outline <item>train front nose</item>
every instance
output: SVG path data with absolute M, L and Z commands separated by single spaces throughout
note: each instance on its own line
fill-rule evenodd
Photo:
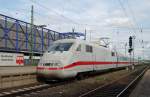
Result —
M 65 78 L 66 73 L 64 69 L 65 65 L 68 64 L 68 60 L 70 59 L 71 53 L 67 52 L 63 51 L 65 52 L 53 52 L 45 53 L 41 59 L 37 68 L 37 76 L 38 76 L 48 79 L 58 78 L 62 79 Z
M 57 61 L 52 61 L 54 62 L 50 61 L 45 63 L 44 63 L 40 66 L 37 67 L 37 77 L 45 79 L 55 79 L 63 77 L 63 68 L 61 62 Z

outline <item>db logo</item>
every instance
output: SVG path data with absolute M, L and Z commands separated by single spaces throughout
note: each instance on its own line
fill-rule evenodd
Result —
M 24 63 L 24 59 L 23 56 L 17 56 L 16 61 L 17 65 L 18 63 L 19 65 Z

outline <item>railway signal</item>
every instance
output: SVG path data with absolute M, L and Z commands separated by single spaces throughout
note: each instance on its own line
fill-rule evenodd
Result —
M 131 53 L 133 49 L 131 48 L 129 48 L 128 52 Z
M 131 35 L 129 38 L 129 48 L 128 52 L 131 53 L 133 50 L 133 44 L 132 39 L 133 39 Z
M 130 36 L 129 39 L 129 47 L 132 48 L 132 36 Z
M 133 64 L 132 67 L 133 70 L 134 68 L 134 45 L 133 41 L 134 43 L 133 38 L 135 41 L 135 36 L 130 36 L 129 39 L 129 47 L 128 51 L 130 55 L 130 63 L 131 65 L 131 63 Z M 132 50 L 133 52 L 133 59 L 131 60 L 131 56 Z M 131 62 L 131 61 L 133 61 L 133 62 Z

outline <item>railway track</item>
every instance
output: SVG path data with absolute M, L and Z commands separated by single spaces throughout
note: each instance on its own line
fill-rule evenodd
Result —
M 14 97 L 21 94 L 27 93 L 32 91 L 36 91 L 48 88 L 50 86 L 47 84 L 39 84 L 41 85 L 37 85 L 23 88 L 11 90 L 6 92 L 6 91 L 0 93 L 0 97 Z
M 0 93 L 0 97 L 17 97 L 19 95 L 26 94 L 24 95 L 29 95 L 31 92 L 31 95 L 34 91 L 34 93 L 38 93 L 49 88 L 51 88 L 62 85 L 68 84 L 74 81 L 72 80 L 69 80 L 65 81 L 57 82 L 53 82 L 50 84 L 51 83 L 45 84 L 43 83 L 42 85 L 42 83 L 38 85 L 31 85 L 30 87 L 26 87 L 17 89 L 15 89 L 8 91 L 4 91 Z M 19 97 L 21 97 L 20 95 Z
M 122 79 L 125 81 L 121 81 L 121 79 L 120 79 L 116 81 L 114 81 L 109 84 L 105 85 L 101 87 L 99 87 L 91 91 L 85 93 L 79 96 L 79 97 L 116 97 L 116 93 L 117 94 L 122 96 L 118 96 L 119 97 L 123 97 L 122 95 L 128 90 L 128 88 L 125 88 L 127 85 L 128 84 L 124 82 L 129 82 L 136 83 L 133 80 L 133 78 L 140 73 L 142 74 L 139 76 L 142 76 L 146 70 L 146 69 L 141 73 L 143 69 L 140 70 L 136 70 L 138 71 L 131 74 L 133 76 L 125 76 L 127 77 Z M 18 89 L 5 92 L 0 93 L 0 97 L 23 97 L 21 96 L 26 97 L 32 97 L 31 95 L 35 95 L 34 97 L 44 97 L 39 95 L 42 93 L 44 93 L 42 92 L 51 88 L 54 88 L 58 86 L 63 86 L 64 88 L 67 84 L 76 82 L 76 80 L 72 80 L 70 81 L 66 81 L 57 83 L 49 84 L 42 84 L 36 85 L 29 87 L 22 88 Z M 100 93 L 99 91 L 103 92 L 101 93 L 103 94 L 99 94 Z M 50 96 L 43 96 L 46 97 L 52 97 Z M 116 84 L 119 80 L 120 82 L 117 84 Z M 51 96 L 54 97 L 58 97 L 56 96 Z M 69 97 L 67 96 L 63 96 L 64 97 Z M 128 87 L 130 88 L 130 84 Z M 136 78 L 139 79 L 139 77 Z M 63 97 L 61 96 L 59 96 L 59 97 Z M 70 97 L 72 97 L 72 96 L 68 96 Z M 53 92 L 52 90 L 51 93 Z M 77 97 L 78 97 L 78 96 L 74 96 Z M 98 94 L 97 93 L 98 90 Z M 61 93 L 60 91 L 59 93 Z M 129 77 L 131 78 L 128 78 Z M 103 96 L 100 96 L 101 95 Z
M 141 69 L 131 74 L 120 79 L 114 81 L 107 84 L 94 89 L 83 94 L 78 97 L 128 97 L 130 93 L 138 81 L 144 74 L 145 72 L 148 68 L 147 66 L 147 68 L 143 69 L 145 70 Z
M 35 85 L 27 86 L 23 87 L 25 88 L 20 88 L 22 87 L 15 89 L 11 89 L 7 91 L 7 89 L 1 92 L 0 93 L 0 97 L 11 97 L 9 96 L 14 97 L 16 97 L 14 96 L 25 94 L 29 94 L 33 92 L 35 93 L 36 91 L 38 94 L 39 90 L 41 90 L 39 91 L 45 90 L 49 88 L 55 87 L 61 85 L 63 85 L 75 82 L 76 81 L 78 80 L 71 79 L 70 80 L 64 81 L 58 83 L 54 82 L 53 84 L 53 81 L 50 85 L 50 83 L 46 84 L 42 84 L 40 83 Z M 92 73 L 89 77 L 85 76 L 86 77 L 79 80 L 81 80 L 88 79 L 86 78 L 97 76 L 95 75 L 99 75 L 97 74 L 93 75 Z M 112 72 L 113 72 L 117 71 L 115 70 L 113 71 Z M 104 74 L 106 74 L 106 72 L 103 73 Z M 108 73 L 109 73 L 111 72 L 107 72 Z

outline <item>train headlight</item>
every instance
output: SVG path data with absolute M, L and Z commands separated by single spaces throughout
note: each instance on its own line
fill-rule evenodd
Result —
M 61 62 L 59 61 L 55 61 L 54 64 L 54 66 L 60 67 L 61 66 Z
M 54 66 L 59 66 L 59 63 L 54 63 Z
M 61 63 L 59 62 L 53 62 L 49 63 L 46 63 L 43 65 L 53 67 L 57 67 L 61 66 Z

